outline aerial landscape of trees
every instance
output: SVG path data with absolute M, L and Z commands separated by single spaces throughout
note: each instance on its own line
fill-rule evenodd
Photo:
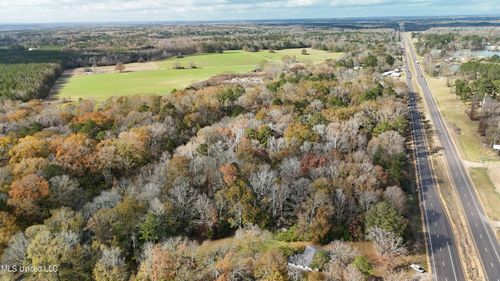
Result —
M 221 79 L 162 96 L 114 97 L 98 103 L 90 100 L 80 100 L 75 102 L 34 100 L 26 101 L 2 100 L 0 110 L 0 251 L 3 263 L 39 266 L 57 265 L 58 273 L 31 273 L 24 276 L 28 280 L 216 280 L 351 280 L 360 280 L 373 274 L 372 262 L 348 242 L 371 241 L 379 259 L 391 273 L 398 263 L 397 257 L 409 253 L 404 242 L 417 239 L 407 217 L 414 202 L 412 172 L 407 146 L 408 126 L 406 107 L 407 85 L 396 79 L 381 79 L 379 73 L 400 64 L 400 50 L 394 46 L 398 36 L 392 31 L 339 33 L 346 41 L 339 48 L 350 53 L 351 63 L 332 61 L 311 65 L 284 61 L 276 70 L 265 72 L 263 82 L 255 84 L 229 83 Z M 304 249 L 305 243 L 314 243 L 323 249 L 315 256 L 315 267 L 322 270 L 305 274 L 290 269 L 287 262 Z M 359 48 L 362 37 L 373 42 L 368 48 Z M 328 39 L 315 47 L 328 49 Z M 355 71 L 354 64 L 364 67 Z M 10 273 L 1 273 L 8 279 Z
M 60 30 L 4 31 L 0 36 L 0 98 L 19 99 L 26 101 L 33 98 L 45 98 L 63 70 L 78 67 L 114 66 L 132 62 L 142 62 L 200 53 L 221 53 L 228 50 L 244 50 L 250 52 L 310 47 L 330 52 L 348 52 L 349 60 L 341 62 L 346 66 L 361 65 L 371 49 L 378 53 L 384 52 L 399 55 L 397 46 L 385 43 L 396 38 L 399 33 L 388 29 L 378 29 L 359 31 L 336 29 L 327 29 L 315 25 L 295 27 L 287 26 L 279 27 L 272 25 L 207 25 L 158 25 L 134 27 L 95 27 L 67 28 Z M 386 70 L 392 66 L 381 59 L 377 62 L 375 57 L 368 57 L 368 65 L 382 67 Z M 190 68 L 197 68 L 194 63 Z M 377 50 L 382 47 L 387 49 Z

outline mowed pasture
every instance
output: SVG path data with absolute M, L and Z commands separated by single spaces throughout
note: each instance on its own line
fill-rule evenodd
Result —
M 267 51 L 256 52 L 236 51 L 227 51 L 221 54 L 203 54 L 188 56 L 181 58 L 176 57 L 161 61 L 155 62 L 125 64 L 125 71 L 121 73 L 114 71 L 114 67 L 97 68 L 96 74 L 83 74 L 83 71 L 74 71 L 59 89 L 58 94 L 59 98 L 68 98 L 74 100 L 80 98 L 91 98 L 100 100 L 113 96 L 156 94 L 162 95 L 170 93 L 174 89 L 182 89 L 195 82 L 204 80 L 218 74 L 227 73 L 243 73 L 251 71 L 263 60 L 272 61 L 280 61 L 284 55 L 295 56 L 298 61 L 309 63 L 319 63 L 329 59 L 338 59 L 343 53 L 334 53 L 311 49 L 307 49 L 308 55 L 302 55 L 302 49 L 286 49 L 271 53 Z M 180 65 L 185 69 L 174 69 L 174 65 Z M 197 68 L 190 68 L 193 63 Z

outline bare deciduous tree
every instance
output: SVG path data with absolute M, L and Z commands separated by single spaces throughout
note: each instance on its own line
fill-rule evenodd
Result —
M 294 180 L 298 177 L 300 176 L 300 161 L 296 158 L 287 158 L 282 161 L 282 162 L 280 166 L 280 170 L 281 178 L 286 182 L 290 182 Z
M 2 256 L 2 261 L 7 264 L 17 264 L 22 265 L 27 255 L 27 249 L 29 242 L 23 232 L 19 232 L 12 236 L 7 247 Z
M 50 179 L 50 199 L 54 202 L 62 202 L 65 206 L 69 206 L 74 208 L 79 205 L 83 201 L 84 193 L 79 187 L 78 181 L 66 175 L 56 176 Z
M 384 281 L 407 281 L 412 280 L 412 278 L 408 278 L 404 272 L 402 271 L 393 271 L 388 274 L 388 275 L 384 277 Z
M 383 193 L 383 198 L 390 203 L 391 203 L 394 208 L 398 209 L 400 213 L 404 213 L 406 211 L 407 207 L 407 202 L 406 197 L 404 193 L 399 186 L 391 186 L 386 188 L 386 189 Z
M 116 63 L 115 70 L 121 73 L 125 71 L 126 67 L 125 67 L 124 63 L 119 61 L 119 62 Z
M 104 208 L 112 208 L 116 206 L 122 199 L 122 195 L 118 193 L 117 189 L 113 189 L 104 191 L 98 196 L 93 199 L 93 201 L 86 204 L 83 209 L 83 214 L 85 218 L 89 218 L 98 210 Z
M 381 150 L 385 157 L 391 157 L 397 154 L 405 152 L 405 140 L 398 132 L 394 131 L 387 131 L 382 133 L 377 137 L 372 139 L 369 143 L 368 148 L 369 153 L 373 155 L 379 150 Z
M 345 266 L 354 260 L 359 254 L 357 250 L 344 241 L 336 240 L 325 247 L 330 257 L 330 263 L 339 263 Z
M 349 264 L 344 271 L 344 280 L 353 281 L 363 281 L 365 280 L 365 276 L 354 266 L 355 265 Z
M 365 191 L 363 191 L 359 193 L 358 198 L 359 203 L 364 210 L 366 211 L 374 204 L 378 201 L 378 195 L 376 192 L 369 190 Z
M 197 197 L 197 192 L 186 183 L 180 184 L 174 186 L 169 192 L 169 196 L 176 209 L 176 213 L 180 221 L 186 221 L 190 219 L 194 215 L 196 211 L 193 207 L 196 201 Z
M 258 172 L 251 175 L 249 180 L 252 188 L 256 195 L 258 200 L 261 200 L 265 195 L 269 195 L 273 185 L 276 180 L 277 174 L 271 168 L 270 166 L 266 164 L 260 167 Z
M 342 189 L 339 188 L 335 190 L 334 197 L 334 203 L 336 211 L 335 213 L 336 215 L 337 220 L 341 221 L 345 221 L 345 220 L 353 215 L 356 206 L 354 201 L 352 197 L 347 196 Z
M 323 271 L 324 274 L 327 281 L 343 281 L 343 278 L 342 273 L 345 266 L 339 262 L 329 262 L 326 266 L 326 270 Z
M 392 258 L 396 256 L 403 255 L 407 254 L 407 249 L 405 248 L 404 243 L 402 238 L 397 236 L 393 233 L 385 230 L 376 226 L 368 229 L 368 239 L 374 242 L 377 251 L 379 255 L 385 258 L 388 258 L 391 265 L 392 261 Z

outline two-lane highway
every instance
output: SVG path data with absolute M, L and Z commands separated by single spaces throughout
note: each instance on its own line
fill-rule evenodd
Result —
M 442 147 L 444 156 L 452 181 L 453 185 L 457 192 L 472 236 L 487 280 L 494 281 L 500 281 L 500 260 L 499 256 L 500 250 L 499 244 L 485 214 L 466 170 L 459 156 L 455 146 L 436 104 L 432 96 L 431 91 L 424 76 L 420 66 L 417 62 L 414 48 L 411 42 L 407 42 L 407 59 L 409 52 L 409 57 L 413 62 L 416 72 L 417 80 L 423 92 L 423 96 L 427 104 L 431 120 L 432 120 Z M 465 264 L 468 261 L 464 260 Z
M 416 95 L 412 83 L 412 76 L 409 65 L 408 55 L 405 51 L 405 68 L 407 83 L 410 90 L 409 99 L 409 110 L 414 146 L 414 153 L 416 160 L 416 167 L 420 199 L 422 206 L 424 222 L 426 233 L 427 246 L 434 280 L 445 281 L 449 281 L 456 280 L 461 281 L 465 280 L 456 245 L 451 228 L 436 190 L 436 183 L 430 162 L 424 126 L 418 106 Z

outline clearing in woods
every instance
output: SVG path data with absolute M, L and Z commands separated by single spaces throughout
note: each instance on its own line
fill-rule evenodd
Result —
M 92 98 L 100 100 L 112 96 L 138 95 L 145 94 L 158 94 L 162 95 L 170 93 L 174 89 L 182 89 L 195 82 L 204 80 L 218 74 L 227 73 L 243 73 L 251 71 L 263 60 L 272 61 L 280 61 L 284 55 L 295 56 L 298 61 L 309 63 L 319 63 L 329 59 L 338 59 L 343 53 L 334 53 L 306 48 L 308 55 L 302 55 L 302 49 L 277 50 L 273 53 L 266 51 L 255 52 L 237 51 L 227 51 L 221 54 L 204 54 L 188 56 L 181 58 L 174 57 L 166 60 L 155 62 L 126 64 L 124 73 L 114 72 L 114 66 L 106 67 L 98 67 L 96 73 L 86 75 L 82 69 L 73 70 L 65 75 L 63 83 L 58 90 L 59 98 L 68 98 L 74 100 L 80 98 Z M 177 64 L 185 69 L 172 69 Z M 196 68 L 191 68 L 191 64 L 195 64 Z

